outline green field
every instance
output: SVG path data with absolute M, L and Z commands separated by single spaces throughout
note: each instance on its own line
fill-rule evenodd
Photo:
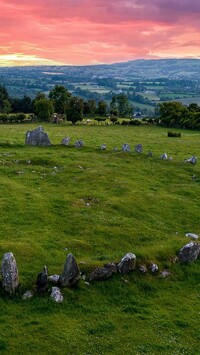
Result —
M 200 259 L 186 266 L 174 261 L 178 250 L 189 241 L 185 236 L 186 232 L 200 233 L 199 219 L 200 171 L 199 162 L 194 167 L 182 161 L 192 155 L 200 156 L 200 132 L 181 131 L 181 138 L 167 138 L 167 129 L 157 127 L 107 126 L 68 126 L 45 124 L 44 127 L 54 145 L 48 148 L 28 147 L 24 145 L 24 137 L 27 130 L 33 129 L 37 125 L 0 125 L 0 185 L 1 191 L 0 204 L 1 208 L 0 223 L 0 257 L 11 250 L 14 254 L 18 265 L 21 285 L 16 295 L 10 297 L 0 290 L 0 354 L 117 354 L 199 354 L 200 336 L 199 327 Z M 56 305 L 47 294 L 26 301 L 22 300 L 23 293 L 34 287 L 37 274 L 47 265 L 50 274 L 61 274 L 67 253 L 73 253 L 82 272 L 87 278 L 93 269 L 108 262 L 118 262 L 128 251 L 137 255 L 137 269 L 126 276 L 115 274 L 110 280 L 87 284 L 82 279 L 75 288 L 63 288 L 64 302 Z M 149 271 L 144 275 L 137 270 L 142 263 L 148 267 L 150 262 L 157 262 L 160 271 L 168 269 L 172 275 L 164 279 L 159 272 L 155 275 Z M 61 138 L 71 136 L 70 147 L 60 146 Z M 73 143 L 80 138 L 85 142 L 83 149 L 75 149 Z M 173 161 L 162 161 L 158 157 L 165 152 L 173 157 Z M 121 146 L 128 142 L 132 148 L 130 153 L 121 152 Z M 134 146 L 139 143 L 143 144 L 143 154 L 134 153 Z M 102 152 L 99 148 L 102 143 L 107 143 L 107 150 Z M 148 149 L 154 153 L 152 158 L 147 157 Z M 113 151 L 113 147 L 118 147 L 118 151 Z

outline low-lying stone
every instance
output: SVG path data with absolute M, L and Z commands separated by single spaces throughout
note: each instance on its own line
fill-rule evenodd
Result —
M 162 160 L 167 160 L 168 158 L 168 157 L 167 153 L 165 153 L 161 155 L 160 158 Z
M 62 286 L 72 286 L 77 283 L 80 278 L 80 271 L 75 259 L 72 253 L 71 253 L 69 254 L 68 254 L 64 265 L 64 269 L 62 275 L 60 275 L 59 280 L 59 284 Z
M 200 245 L 199 243 L 191 242 L 182 247 L 178 253 L 178 260 L 182 263 L 192 262 L 193 261 L 197 259 L 200 254 Z
M 70 141 L 70 137 L 66 137 L 62 139 L 61 144 L 67 146 L 69 145 Z
M 154 263 L 152 263 L 149 265 L 149 269 L 150 269 L 152 273 L 154 273 L 158 271 L 158 265 Z
M 40 126 L 34 130 L 26 132 L 25 143 L 26 145 L 41 146 L 50 146 L 52 145 L 50 140 L 47 134 L 48 133 L 45 133 L 43 128 L 44 127 Z
M 97 268 L 90 274 L 89 279 L 91 281 L 102 281 L 108 279 L 112 276 L 113 273 L 117 272 L 117 268 L 116 264 L 112 263 L 108 264 L 107 264 L 102 268 Z
M 139 271 L 144 274 L 147 273 L 147 269 L 146 266 L 142 265 L 139 267 Z
M 12 294 L 15 292 L 19 285 L 19 279 L 18 270 L 15 258 L 12 252 L 7 252 L 9 253 L 5 253 L 2 260 L 1 272 L 2 278 L 2 286 L 4 290 L 10 294 Z
M 117 266 L 118 269 L 120 273 L 125 274 L 135 269 L 136 263 L 136 257 L 133 253 L 129 252 L 122 258 L 120 262 Z
M 53 300 L 58 303 L 62 303 L 64 298 L 63 297 L 63 296 L 59 288 L 57 287 L 52 287 L 50 296 L 52 300 L 53 298 Z
M 24 293 L 22 297 L 23 300 L 26 300 L 32 298 L 34 294 L 33 293 L 32 291 L 28 291 Z
M 122 151 L 129 152 L 131 151 L 129 144 L 123 144 L 122 149 Z
M 153 157 L 153 155 L 152 151 L 149 150 L 147 156 L 149 157 Z
M 107 147 L 106 144 L 102 144 L 100 148 L 102 150 L 106 150 Z
M 38 274 L 36 282 L 36 290 L 38 294 L 43 293 L 47 291 L 48 287 L 48 271 L 46 266 L 45 265 L 43 271 Z
M 76 141 L 74 145 L 76 147 L 74 148 L 79 148 L 83 147 L 84 144 L 82 140 L 77 140 L 79 141 Z
M 185 236 L 190 238 L 196 240 L 199 238 L 199 235 L 192 233 L 186 233 Z
M 48 277 L 48 281 L 52 282 L 50 283 L 58 284 L 60 276 L 61 275 L 53 274 L 55 275 L 51 275 Z
M 135 152 L 138 153 L 142 153 L 143 148 L 142 145 L 143 144 L 139 144 L 135 146 Z
M 190 164 L 195 165 L 197 162 L 197 157 L 193 156 L 191 158 L 185 159 L 185 162 L 192 163 Z

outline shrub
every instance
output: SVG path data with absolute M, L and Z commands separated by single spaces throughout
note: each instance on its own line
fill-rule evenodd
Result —
M 179 132 L 170 132 L 169 130 L 168 135 L 168 137 L 181 137 L 181 133 Z

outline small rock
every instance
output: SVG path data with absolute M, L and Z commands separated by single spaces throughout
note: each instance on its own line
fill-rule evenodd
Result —
M 32 291 L 27 291 L 27 293 L 26 291 L 22 297 L 23 300 L 29 299 L 33 297 L 33 295 L 34 295 Z
M 129 144 L 123 144 L 122 149 L 122 151 L 129 152 L 131 151 Z
M 81 277 L 84 282 L 86 279 L 86 275 L 82 275 Z
M 59 288 L 57 287 L 52 287 L 51 293 L 50 296 L 54 301 L 58 303 L 62 303 L 64 298 L 63 297 L 63 296 Z
M 154 273 L 158 271 L 158 267 L 157 264 L 153 263 L 152 262 L 149 266 L 149 270 L 150 269 L 152 273 Z
M 169 271 L 165 270 L 164 270 L 160 272 L 161 276 L 165 278 L 171 275 L 171 273 Z
M 149 157 L 153 157 L 153 155 L 152 151 L 149 150 L 148 154 L 146 155 Z
M 122 258 L 120 262 L 117 266 L 118 269 L 120 273 L 125 274 L 135 269 L 136 261 L 136 256 L 133 254 L 129 252 Z
M 173 159 L 170 155 L 169 160 L 170 161 L 174 160 Z
M 196 240 L 200 237 L 196 234 L 190 233 L 186 233 L 185 236 L 195 240 Z
M 106 144 L 102 144 L 100 148 L 102 150 L 106 150 L 107 147 Z
M 61 144 L 67 146 L 69 145 L 70 141 L 70 137 L 66 137 L 62 139 Z
M 169 159 L 168 158 L 168 157 L 167 153 L 165 153 L 161 155 L 160 158 L 160 159 L 165 160 Z
M 135 146 L 135 152 L 140 153 L 142 153 L 143 148 L 142 145 L 143 144 L 139 144 Z
M 113 151 L 118 151 L 118 149 L 119 148 L 115 147 L 114 146 Z
M 146 266 L 142 265 L 139 267 L 139 271 L 144 274 L 147 273 L 147 269 Z
M 48 278 L 48 282 L 49 281 L 55 284 L 58 284 L 60 276 L 56 274 L 52 275 L 51 274 Z
M 74 146 L 76 147 L 74 148 L 82 148 L 84 144 L 82 140 L 77 140 L 79 141 L 76 141 Z
M 185 159 L 185 162 L 192 163 L 190 164 L 195 165 L 197 162 L 197 157 L 193 156 L 191 158 Z

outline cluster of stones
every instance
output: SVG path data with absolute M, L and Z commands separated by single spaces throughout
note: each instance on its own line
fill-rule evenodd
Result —
M 34 130 L 31 131 L 27 131 L 25 139 L 25 144 L 27 145 L 40 146 L 51 146 L 52 144 L 48 136 L 44 131 L 43 127 L 41 126 L 40 126 Z M 190 164 L 195 165 L 197 162 L 197 157 L 193 156 L 190 158 L 185 159 L 185 162 L 192 163 Z M 137 144 L 133 150 L 137 153 L 142 153 L 143 149 L 142 144 Z M 74 144 L 75 149 L 76 148 L 81 148 L 84 146 L 84 142 L 81 140 L 77 140 Z M 122 151 L 125 152 L 130 152 L 131 150 L 130 145 L 126 143 L 122 145 Z M 66 137 L 62 139 L 61 143 L 62 145 L 69 146 L 70 142 L 70 137 Z M 172 160 L 172 157 L 168 157 L 167 153 L 164 153 L 160 155 L 160 159 L 165 160 Z M 101 151 L 102 150 L 106 150 L 107 149 L 107 145 L 105 143 L 100 146 Z M 153 154 L 150 150 L 147 155 L 147 156 L 152 158 Z M 114 147 L 113 151 L 117 151 L 119 149 L 116 147 Z
M 59 303 L 63 302 L 63 296 L 60 288 L 65 287 L 72 287 L 81 279 L 81 273 L 79 267 L 72 253 L 67 255 L 62 274 L 60 275 L 55 274 L 49 276 L 47 267 L 45 265 L 42 272 L 37 275 L 35 286 L 32 291 L 28 291 L 21 297 L 25 300 L 31 298 L 35 295 L 49 293 L 51 298 L 56 302 Z M 119 263 L 109 263 L 100 268 L 98 267 L 93 270 L 90 274 L 86 282 L 86 275 L 82 275 L 82 281 L 83 279 L 88 286 L 90 281 L 103 281 L 111 278 L 114 273 L 119 273 L 123 275 L 127 274 L 136 268 L 136 255 L 130 252 L 123 257 Z M 16 261 L 13 253 L 9 252 L 4 254 L 1 267 L 1 281 L 2 287 L 7 293 L 11 295 L 15 293 L 19 286 L 19 276 Z M 191 241 L 181 248 L 178 253 L 177 260 L 181 263 L 188 263 L 197 259 L 200 254 L 200 243 Z M 144 274 L 149 269 L 153 273 L 157 273 L 159 269 L 157 264 L 153 262 L 147 267 L 144 265 L 139 265 L 139 271 Z M 191 233 L 187 233 L 186 236 L 192 239 L 198 239 L 198 235 Z M 164 270 L 159 273 L 164 277 L 170 276 L 170 272 L 168 270 Z M 49 288 L 49 283 L 55 285 L 50 287 Z

